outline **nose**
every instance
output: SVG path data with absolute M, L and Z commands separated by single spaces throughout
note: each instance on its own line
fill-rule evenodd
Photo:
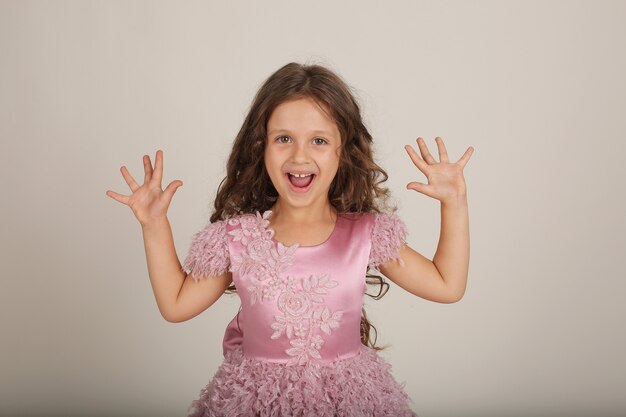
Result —
M 300 163 L 309 162 L 309 152 L 306 141 L 295 141 L 294 145 L 292 148 L 292 153 L 291 158 L 293 162 Z

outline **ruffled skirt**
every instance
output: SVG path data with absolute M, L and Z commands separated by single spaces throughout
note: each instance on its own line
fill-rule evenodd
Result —
M 356 356 L 328 363 L 311 363 L 293 366 L 244 357 L 240 346 L 226 352 L 224 360 L 209 383 L 201 390 L 199 399 L 193 401 L 188 411 L 188 417 L 233 417 L 237 416 L 274 417 L 293 416 L 338 417 L 392 416 L 397 417 L 418 417 L 408 406 L 411 401 L 404 389 L 404 384 L 399 384 L 391 374 L 391 365 L 375 351 L 361 344 L 361 350 Z

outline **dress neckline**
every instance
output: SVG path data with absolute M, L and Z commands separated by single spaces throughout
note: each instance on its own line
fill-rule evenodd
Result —
M 289 248 L 293 247 L 306 249 L 309 248 L 317 248 L 322 246 L 326 244 L 332 240 L 335 235 L 337 231 L 339 222 L 341 218 L 341 214 L 338 212 L 333 229 L 328 237 L 322 242 L 318 244 L 305 246 L 298 243 L 295 243 L 288 246 L 274 238 L 275 233 L 274 229 L 269 226 L 269 223 L 266 229 L 271 231 L 271 240 L 276 244 L 280 243 L 282 245 Z M 266 210 L 263 214 L 263 218 L 269 218 L 273 214 L 272 210 Z

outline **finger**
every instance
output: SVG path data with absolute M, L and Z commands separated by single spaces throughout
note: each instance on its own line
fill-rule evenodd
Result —
M 139 187 L 139 186 L 135 180 L 125 166 L 122 166 L 120 170 L 126 183 L 128 184 L 131 191 L 135 192 Z
M 417 143 L 423 158 L 428 164 L 434 164 L 438 162 L 432 156 L 429 151 L 423 138 L 419 137 L 418 137 L 416 141 Z
M 159 186 L 160 187 L 162 182 L 163 164 L 163 153 L 161 150 L 157 150 L 155 158 L 155 165 L 153 175 L 153 181 L 155 181 Z
M 470 146 L 462 156 L 457 163 L 461 166 L 459 167 L 464 168 L 474 151 L 474 148 Z
M 153 174 L 153 170 L 149 155 L 144 155 L 143 158 L 144 170 L 145 174 L 144 179 L 144 184 L 148 183 L 151 179 Z
M 424 160 L 422 160 L 415 150 L 409 145 L 405 145 L 405 149 L 416 167 L 425 174 L 427 175 L 428 165 Z
M 121 203 L 128 205 L 129 199 L 129 197 L 127 196 L 122 195 L 110 190 L 107 190 L 106 195 Z
M 437 136 L 435 139 L 436 142 L 438 147 L 439 157 L 440 161 L 443 163 L 449 163 L 447 151 L 444 143 L 442 139 L 442 138 Z

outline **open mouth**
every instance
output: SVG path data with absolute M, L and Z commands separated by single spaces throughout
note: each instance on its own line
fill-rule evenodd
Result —
M 287 179 L 293 190 L 297 192 L 304 192 L 308 190 L 315 179 L 316 175 L 311 173 L 309 174 L 302 174 L 294 175 L 290 173 L 285 173 Z

